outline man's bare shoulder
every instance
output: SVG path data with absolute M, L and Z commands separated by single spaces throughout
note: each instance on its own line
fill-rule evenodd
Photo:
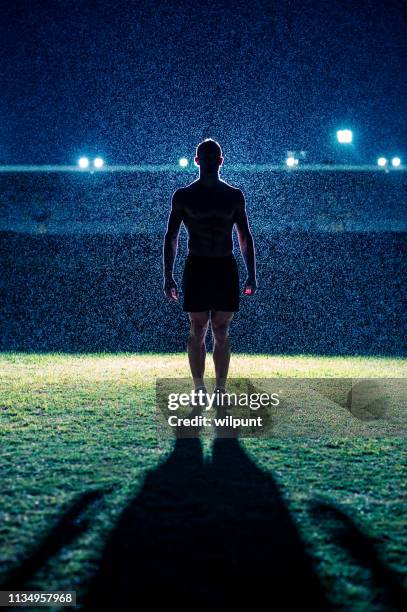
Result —
M 173 200 L 175 197 L 175 199 L 181 196 L 182 196 L 182 194 L 185 189 L 185 187 L 181 187 L 179 188 L 178 188 L 173 192 L 172 196 Z
M 225 188 L 231 191 L 238 191 L 239 189 L 233 185 L 232 185 L 221 179 L 220 182 Z
M 240 203 L 245 200 L 244 199 L 244 195 L 241 189 L 228 183 L 224 181 L 220 181 L 223 183 L 225 191 L 235 200 L 238 202 L 236 203 Z
M 172 204 L 173 206 L 178 207 L 178 208 L 182 206 L 182 204 L 185 192 L 185 187 L 181 187 L 176 189 L 173 193 L 171 198 Z
M 232 194 L 238 196 L 242 193 L 240 188 L 234 186 L 224 181 L 221 182 L 224 184 L 225 191 L 226 190 Z

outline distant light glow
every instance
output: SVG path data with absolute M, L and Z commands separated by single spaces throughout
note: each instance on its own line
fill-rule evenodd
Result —
M 185 158 L 181 158 L 179 161 L 179 165 L 184 168 L 187 166 L 188 166 L 188 159 Z
M 79 167 L 82 168 L 87 168 L 89 165 L 89 159 L 86 157 L 81 157 L 78 162 Z
M 347 143 L 351 143 L 353 138 L 353 134 L 351 130 L 347 129 L 341 129 L 336 132 L 338 142 L 342 144 Z
M 393 157 L 391 161 L 393 167 L 399 167 L 401 163 L 401 159 L 398 157 Z
M 377 160 L 377 164 L 381 167 L 383 167 L 387 165 L 387 159 L 383 157 L 379 157 Z
M 100 157 L 96 157 L 98 158 L 95 158 L 93 163 L 95 168 L 102 168 L 104 164 L 104 160 Z
M 296 165 L 298 165 L 298 159 L 292 156 L 288 156 L 286 160 L 286 165 L 289 167 L 293 167 Z

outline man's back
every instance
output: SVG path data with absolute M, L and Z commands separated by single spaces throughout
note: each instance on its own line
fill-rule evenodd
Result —
M 221 180 L 212 186 L 208 186 L 197 180 L 187 186 L 179 189 L 173 195 L 173 204 L 179 214 L 188 232 L 188 252 L 194 255 L 210 257 L 218 257 L 227 256 L 233 253 L 233 240 L 232 236 L 233 226 L 237 219 L 237 215 L 244 210 L 245 204 L 243 195 L 240 189 L 236 188 Z
M 178 301 L 178 288 L 173 276 L 174 267 L 177 251 L 180 226 L 183 222 L 188 232 L 188 255 L 186 259 L 182 282 L 184 297 L 183 309 L 193 318 L 195 313 L 211 311 L 225 313 L 237 312 L 239 308 L 239 280 L 237 263 L 233 251 L 233 227 L 236 226 L 240 250 L 246 266 L 247 276 L 243 291 L 245 295 L 252 295 L 257 289 L 254 243 L 248 221 L 244 194 L 240 189 L 232 186 L 219 178 L 219 169 L 224 160 L 220 145 L 212 139 L 206 139 L 198 145 L 194 160 L 199 169 L 199 178 L 185 187 L 177 189 L 173 194 L 164 240 L 163 250 L 164 296 Z

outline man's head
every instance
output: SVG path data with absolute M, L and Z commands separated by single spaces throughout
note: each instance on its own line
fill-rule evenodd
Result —
M 208 173 L 217 173 L 224 160 L 220 145 L 214 140 L 210 138 L 207 138 L 198 145 L 196 151 L 196 155 L 194 159 L 196 165 L 200 167 L 201 172 Z

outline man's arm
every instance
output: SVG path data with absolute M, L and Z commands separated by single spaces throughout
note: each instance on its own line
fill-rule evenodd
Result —
M 239 189 L 239 200 L 235 214 L 235 222 L 237 229 L 240 249 L 244 260 L 248 276 L 245 284 L 244 293 L 251 295 L 255 292 L 257 287 L 256 274 L 256 267 L 254 243 L 253 237 L 249 225 L 246 209 L 246 205 L 243 192 Z
M 168 219 L 166 232 L 164 237 L 163 256 L 164 294 L 173 299 L 177 299 L 177 286 L 173 278 L 173 270 L 177 252 L 180 226 L 182 221 L 181 206 L 177 195 L 177 191 L 175 191 L 172 197 L 171 208 Z

